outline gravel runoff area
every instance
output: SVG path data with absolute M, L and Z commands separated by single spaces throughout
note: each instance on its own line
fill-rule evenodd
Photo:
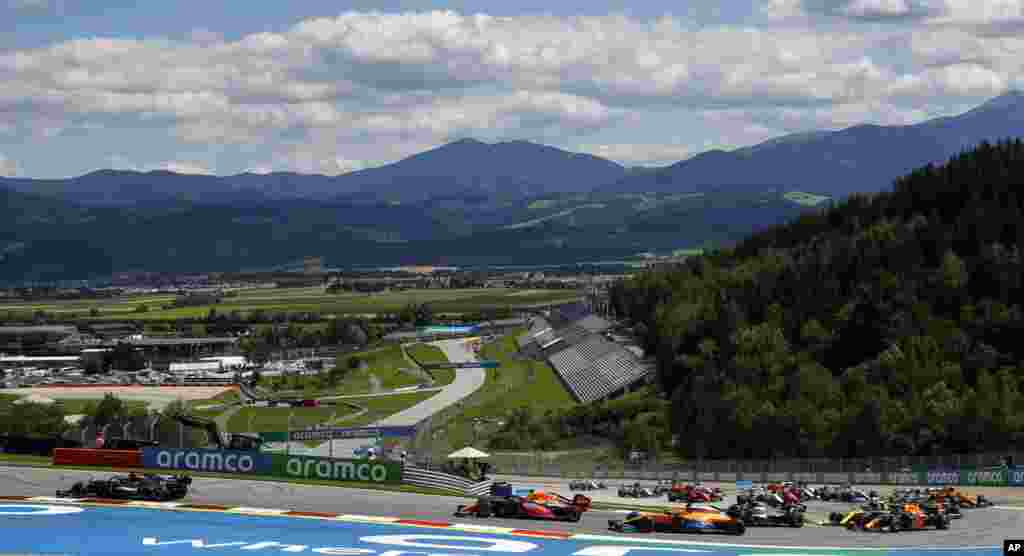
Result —
M 190 400 L 208 399 L 232 388 L 228 387 L 192 386 L 186 387 L 113 386 L 99 386 L 95 387 L 78 387 L 18 388 L 1 390 L 5 394 L 12 394 L 24 396 L 35 395 L 53 399 L 102 399 L 105 393 L 111 393 L 126 401 L 143 401 L 149 403 L 150 409 L 161 410 L 172 402 L 179 399 Z
M 572 533 L 594 533 L 628 537 L 633 535 L 607 532 L 607 520 L 623 517 L 621 512 L 598 510 L 589 511 L 579 523 L 558 523 L 520 520 L 453 518 L 454 506 L 468 502 L 465 498 L 294 484 L 196 477 L 186 501 L 202 503 L 346 513 L 451 522 L 488 524 L 496 526 L 565 531 Z M 909 547 L 914 548 L 933 547 L 951 550 L 969 547 L 1001 547 L 1003 539 L 1019 537 L 1024 528 L 1024 511 L 996 507 L 965 511 L 965 518 L 954 521 L 950 530 L 892 534 L 879 534 L 852 532 L 839 527 L 811 526 L 800 528 L 750 528 L 744 537 L 721 535 L 681 535 L 659 534 L 644 536 L 686 540 L 784 547 Z M 58 488 L 68 488 L 74 481 L 107 476 L 111 473 L 20 467 L 0 467 L 0 496 L 52 496 Z M 841 511 L 850 505 L 834 503 L 811 503 L 813 512 Z

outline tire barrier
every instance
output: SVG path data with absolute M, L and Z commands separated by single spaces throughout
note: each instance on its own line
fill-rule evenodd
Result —
M 125 468 L 142 468 L 142 463 L 141 451 L 137 450 L 82 449 L 64 448 L 56 448 L 53 453 L 52 463 L 56 465 L 99 466 Z
M 404 483 L 413 485 L 450 491 L 470 496 L 479 496 L 489 493 L 494 480 L 487 480 L 479 482 L 473 482 L 461 477 L 414 467 L 406 466 L 403 471 L 402 479 Z

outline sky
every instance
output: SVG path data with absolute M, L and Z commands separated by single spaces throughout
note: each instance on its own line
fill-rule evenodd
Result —
M 655 0 L 651 1 L 533 0 L 418 2 L 400 0 L 264 2 L 225 0 L 146 2 L 120 0 L 0 0 L 0 176 L 66 178 L 105 168 L 213 174 L 283 171 L 335 175 L 386 163 L 466 137 L 489 141 L 526 140 L 605 157 L 626 165 L 666 165 L 713 148 L 738 148 L 784 134 L 870 123 L 898 126 L 962 112 L 1024 83 L 1024 0 Z

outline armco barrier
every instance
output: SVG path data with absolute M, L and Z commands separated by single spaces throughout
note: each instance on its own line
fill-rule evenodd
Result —
M 104 466 L 110 467 L 133 468 L 142 467 L 141 455 L 138 450 L 116 450 L 56 448 L 53 453 L 52 461 L 54 465 Z
M 881 473 L 863 472 L 861 473 L 853 473 L 851 483 L 860 484 L 879 484 L 881 481 Z
M 403 481 L 402 465 L 396 462 L 372 460 L 335 459 L 295 455 L 274 454 L 272 475 L 282 477 L 347 482 L 397 483 Z
M 273 470 L 273 455 L 259 452 L 199 449 L 149 448 L 142 448 L 141 464 L 146 468 L 185 470 L 224 473 L 234 473 L 256 475 L 270 475 Z
M 464 478 L 448 474 L 409 466 L 405 466 L 402 475 L 403 482 L 413 485 L 451 491 L 470 496 L 479 496 L 489 492 L 494 481 L 488 480 L 475 483 Z
M 1008 482 L 1007 480 L 1008 468 L 988 468 L 960 467 L 959 484 L 965 486 L 1007 486 Z

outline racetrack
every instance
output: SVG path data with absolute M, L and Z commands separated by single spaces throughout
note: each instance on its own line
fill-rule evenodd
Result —
M 598 510 L 589 511 L 579 523 L 553 523 L 540 521 L 458 518 L 451 516 L 456 505 L 472 501 L 464 498 L 293 484 L 196 477 L 187 500 L 191 502 L 361 514 L 535 529 L 548 529 L 580 533 L 621 535 L 607 531 L 607 520 L 621 518 L 621 513 Z M 744 537 L 721 535 L 653 535 L 657 537 L 750 545 L 798 547 L 940 547 L 946 549 L 1001 546 L 1004 539 L 1018 537 L 1024 529 L 1024 510 L 988 508 L 964 511 L 965 517 L 954 521 L 949 530 L 909 532 L 894 534 L 857 533 L 834 527 L 808 526 L 800 529 L 786 528 L 750 528 Z M 19 467 L 0 467 L 0 495 L 52 496 L 58 488 L 67 488 L 76 480 L 106 476 L 111 473 Z M 850 506 L 842 504 L 815 503 L 810 505 L 813 512 L 840 511 Z

